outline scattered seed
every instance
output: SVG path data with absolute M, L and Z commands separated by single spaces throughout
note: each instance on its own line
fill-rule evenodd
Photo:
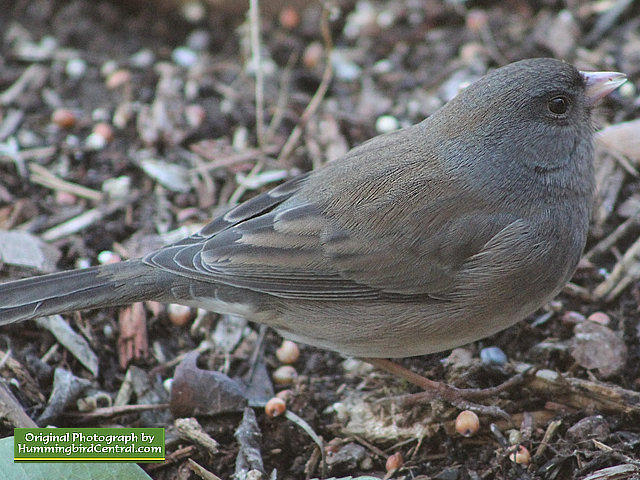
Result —
M 169 304 L 167 307 L 167 311 L 169 319 L 173 325 L 178 326 L 183 326 L 190 320 L 191 316 L 191 308 L 187 306 L 179 304 Z
M 521 445 L 519 445 L 513 449 L 512 453 L 510 453 L 509 458 L 513 462 L 524 465 L 528 465 L 530 462 L 530 454 L 527 448 Z
M 595 322 L 605 326 L 609 325 L 610 321 L 610 317 L 606 313 L 597 311 L 588 316 L 587 319 L 593 322 Z
M 279 385 L 290 385 L 296 379 L 298 374 L 294 367 L 289 365 L 285 365 L 280 367 L 273 372 L 272 377 L 275 383 Z
M 51 118 L 52 122 L 58 126 L 67 129 L 72 127 L 76 124 L 77 118 L 73 111 L 63 108 L 59 108 L 54 111 Z
M 473 412 L 469 410 L 464 410 L 458 414 L 455 423 L 455 428 L 457 432 L 461 435 L 465 437 L 470 437 L 476 434 L 480 428 L 480 424 L 478 416 Z
M 387 458 L 386 465 L 385 467 L 387 472 L 394 471 L 401 467 L 403 464 L 403 458 L 401 452 L 397 452 Z
M 279 19 L 280 25 L 284 28 L 288 30 L 293 30 L 298 26 L 300 22 L 300 18 L 299 14 L 296 9 L 289 7 L 284 7 L 280 12 Z
M 281 363 L 288 364 L 293 364 L 298 360 L 300 353 L 298 345 L 296 343 L 289 340 L 283 340 L 282 344 L 276 351 L 276 356 Z
M 272 418 L 277 417 L 283 414 L 286 410 L 286 402 L 281 398 L 277 397 L 273 397 L 266 403 L 265 408 L 265 412 L 267 416 Z

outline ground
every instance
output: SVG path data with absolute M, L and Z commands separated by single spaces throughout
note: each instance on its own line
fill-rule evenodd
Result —
M 321 477 L 323 457 L 303 424 L 323 439 L 328 476 L 366 475 L 399 479 L 640 478 L 640 324 L 637 252 L 638 178 L 637 117 L 640 105 L 635 88 L 640 72 L 640 7 L 633 2 L 487 1 L 394 0 L 327 3 L 327 11 L 315 2 L 264 1 L 259 15 L 251 19 L 240 2 L 2 0 L 0 74 L 0 229 L 23 232 L 20 237 L 0 237 L 1 281 L 137 256 L 194 231 L 228 207 L 301 172 L 318 167 L 377 134 L 420 121 L 487 70 L 527 57 L 554 56 L 584 69 L 625 71 L 630 82 L 606 99 L 595 114 L 600 128 L 597 168 L 599 198 L 584 259 L 572 281 L 552 304 L 506 331 L 455 351 L 401 361 L 414 371 L 464 387 L 489 387 L 525 372 L 521 384 L 480 402 L 506 411 L 511 420 L 480 413 L 480 432 L 467 438 L 455 432 L 453 421 L 461 409 L 437 400 L 412 406 L 389 398 L 420 391 L 417 387 L 333 353 L 301 345 L 291 384 L 285 386 L 288 410 L 297 416 L 271 418 L 255 406 L 260 455 L 254 458 L 237 427 L 251 425 L 250 414 L 241 408 L 247 397 L 261 406 L 272 388 L 269 378 L 279 367 L 277 334 L 226 317 L 151 304 L 65 315 L 80 348 L 45 321 L 6 326 L 0 331 L 1 373 L 16 402 L 3 414 L 0 438 L 33 421 L 61 426 L 167 426 L 167 463 L 143 466 L 152 479 L 199 478 L 197 465 L 225 480 L 238 471 L 237 457 L 245 458 L 246 466 L 286 479 Z M 213 378 L 212 369 L 246 379 L 250 368 L 261 395 L 238 393 L 227 376 Z M 196 442 L 174 419 L 193 416 L 217 445 Z M 172 380 L 195 390 L 188 399 L 169 394 Z M 531 462 L 515 463 L 510 457 L 519 444 L 531 453 Z M 51 392 L 68 372 L 66 394 L 61 400 Z M 398 468 L 385 472 L 388 456 L 401 454 Z M 225 405 L 208 400 L 222 391 L 230 396 Z M 197 365 L 190 351 L 201 352 Z M 125 396 L 123 384 L 135 392 Z

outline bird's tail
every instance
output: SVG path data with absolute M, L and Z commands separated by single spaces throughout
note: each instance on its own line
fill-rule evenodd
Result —
M 170 289 L 172 275 L 145 264 L 138 259 L 114 264 L 56 273 L 0 284 L 0 325 L 12 323 L 49 315 L 81 310 L 130 304 L 140 301 L 154 299 L 161 300 Z

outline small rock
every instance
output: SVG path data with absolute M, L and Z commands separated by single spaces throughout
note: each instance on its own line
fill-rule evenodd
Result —
M 155 55 L 153 51 L 149 49 L 142 49 L 137 52 L 133 54 L 129 57 L 129 61 L 132 67 L 139 68 L 147 68 L 151 66 L 155 60 Z
M 194 65 L 198 58 L 198 54 L 193 50 L 187 47 L 179 47 L 173 50 L 171 57 L 173 61 L 178 65 L 182 67 L 188 68 Z
M 131 71 L 124 69 L 118 69 L 109 74 L 106 79 L 105 82 L 106 87 L 111 90 L 114 90 L 130 82 L 131 80 Z
M 396 130 L 400 128 L 400 123 L 396 117 L 389 115 L 383 115 L 378 117 L 376 121 L 376 130 L 380 133 L 388 133 Z
M 83 59 L 79 58 L 73 58 L 68 61 L 65 67 L 65 71 L 68 76 L 73 79 L 77 79 L 81 78 L 85 75 L 87 68 L 87 63 Z
M 352 472 L 356 470 L 359 464 L 366 456 L 366 451 L 364 447 L 355 443 L 347 443 L 336 451 L 328 451 L 326 462 L 330 473 L 333 474 L 337 474 L 345 472 Z
M 506 364 L 508 360 L 506 354 L 498 347 L 488 347 L 482 349 L 480 353 L 480 357 L 483 364 L 488 365 L 502 365 Z
M 455 369 L 464 369 L 470 367 L 473 363 L 473 357 L 472 353 L 468 350 L 463 348 L 456 348 L 451 351 L 448 357 L 442 360 L 443 363 L 448 366 Z
M 191 49 L 197 51 L 205 51 L 210 46 L 211 40 L 211 36 L 208 31 L 203 29 L 198 29 L 200 30 L 195 30 L 188 35 L 186 42 L 187 46 Z
M 614 332 L 606 326 L 590 321 L 586 321 L 576 325 L 574 329 L 574 336 L 570 342 L 570 352 L 575 361 L 583 367 L 589 369 L 597 369 L 601 375 L 605 378 L 612 376 L 621 370 L 625 364 L 627 359 L 627 347 L 623 340 Z
M 610 432 L 610 427 L 607 421 L 600 415 L 596 415 L 583 418 L 568 429 L 566 433 L 566 438 L 573 443 L 581 442 L 586 440 L 595 439 L 601 441 L 605 441 Z

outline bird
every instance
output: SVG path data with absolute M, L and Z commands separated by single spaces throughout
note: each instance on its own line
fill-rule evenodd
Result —
M 291 340 L 355 357 L 387 359 L 440 352 L 484 338 L 515 324 L 555 297 L 574 273 L 586 242 L 594 196 L 594 156 L 592 111 L 597 102 L 626 81 L 623 73 L 581 71 L 569 63 L 550 58 L 529 58 L 497 68 L 467 87 L 435 113 L 413 126 L 374 137 L 320 168 L 301 175 L 228 210 L 194 234 L 138 259 L 33 277 L 0 284 L 0 325 L 74 311 L 125 305 L 146 300 L 187 305 L 220 313 L 233 314 L 270 326 Z

